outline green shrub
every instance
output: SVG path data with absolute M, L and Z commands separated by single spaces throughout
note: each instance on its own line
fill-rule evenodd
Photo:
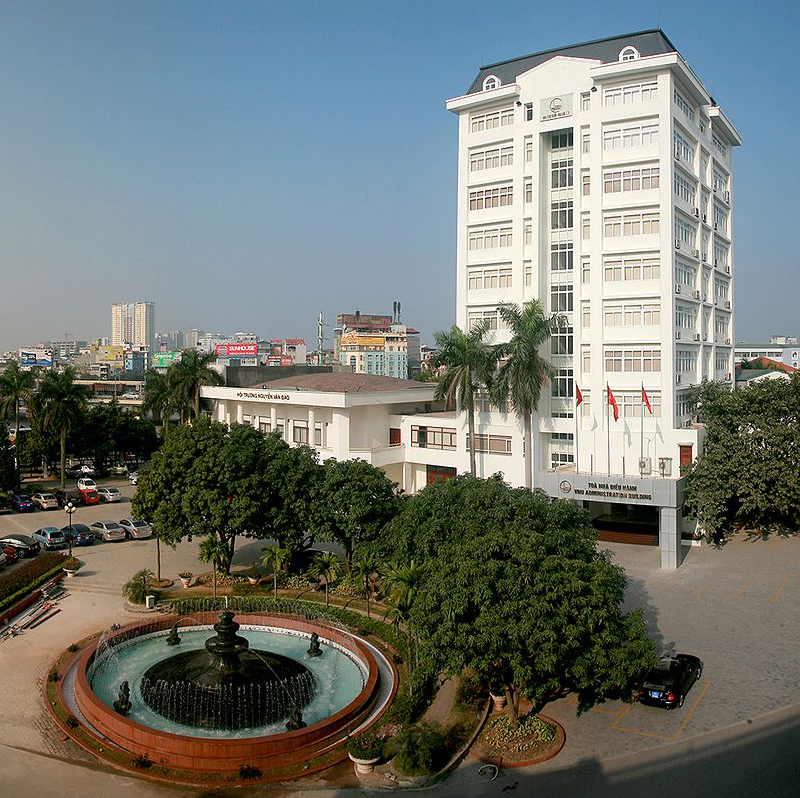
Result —
M 353 736 L 348 739 L 347 746 L 347 753 L 358 759 L 368 760 L 382 757 L 384 743 L 384 738 L 370 732 L 365 732 Z
M 488 689 L 474 673 L 466 672 L 460 677 L 456 695 L 456 701 L 463 706 L 473 709 L 477 709 L 485 706 L 489 693 Z
M 393 741 L 393 746 L 397 752 L 394 761 L 394 766 L 397 771 L 405 775 L 414 776 L 432 775 L 445 765 L 446 749 L 445 739 L 439 729 L 432 725 L 423 724 L 405 727 Z
M 0 577 L 0 608 L 10 604 L 18 598 L 20 598 L 53 575 L 60 571 L 67 559 L 63 554 L 52 552 L 44 552 L 33 559 L 24 563 L 13 572 Z
M 346 574 L 337 580 L 330 590 L 331 593 L 343 597 L 362 597 L 364 593 L 363 586 L 360 580 L 355 579 L 351 574 Z
M 148 586 L 149 580 L 153 578 L 153 573 L 148 569 L 142 569 L 134 574 L 132 578 L 123 586 L 122 592 L 126 599 L 132 604 L 141 605 L 145 603 L 145 597 L 149 591 Z

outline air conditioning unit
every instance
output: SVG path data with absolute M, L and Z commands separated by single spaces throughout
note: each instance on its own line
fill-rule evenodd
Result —
M 727 274 L 730 274 L 730 266 L 725 266 L 725 270 Z
M 730 381 L 731 379 L 731 375 L 732 374 L 728 373 L 726 375 L 726 380 Z
M 676 376 L 676 383 L 679 384 L 681 383 L 681 376 L 682 375 L 678 374 Z
M 702 300 L 703 302 L 707 302 L 707 295 L 705 294 L 702 295 Z
M 693 338 L 695 341 L 699 341 L 700 339 L 700 335 L 699 333 L 695 333 L 693 336 Z
M 681 285 L 677 284 L 676 284 L 675 288 L 675 292 L 676 294 L 680 294 L 682 291 L 682 289 Z
M 678 239 L 676 239 L 675 242 L 675 248 L 677 249 L 681 249 L 681 241 Z
M 718 266 L 718 259 L 716 256 L 714 259 L 714 266 Z
M 705 262 L 707 261 L 707 254 L 704 252 L 702 255 L 702 261 Z
M 705 224 L 707 221 L 707 214 L 705 213 L 704 212 L 702 216 L 702 220 Z
M 662 477 L 666 477 L 671 476 L 672 466 L 672 458 L 668 457 L 660 457 L 658 460 L 659 472 Z
M 725 341 L 726 345 L 730 345 L 731 341 L 731 339 L 730 338 L 726 338 Z
M 696 299 L 700 299 L 701 293 L 700 295 L 700 291 L 695 289 L 693 292 L 693 297 Z
M 718 223 L 715 222 L 713 226 L 714 230 L 717 231 L 718 229 Z
M 705 332 L 702 337 L 703 342 L 708 340 L 708 336 Z
M 725 300 L 725 307 L 726 309 L 730 309 L 731 307 L 731 301 L 729 300 Z
M 639 461 L 639 467 L 640 475 L 650 474 L 652 470 L 652 461 L 650 457 L 640 457 L 638 463 Z
M 674 155 L 676 160 L 680 161 L 681 160 L 681 156 L 680 147 L 676 146 Z
M 700 252 L 698 249 L 694 249 L 693 252 L 693 257 L 695 258 L 699 258 L 700 254 Z
M 679 331 L 676 331 L 675 338 L 677 339 L 681 339 L 681 331 L 677 330 Z
M 697 218 L 699 218 L 699 210 L 696 206 L 693 210 L 694 216 Z
M 724 194 L 724 197 L 726 202 L 730 202 L 730 191 L 726 190 Z
M 713 189 L 713 193 L 716 194 L 717 194 L 717 189 L 716 185 Z

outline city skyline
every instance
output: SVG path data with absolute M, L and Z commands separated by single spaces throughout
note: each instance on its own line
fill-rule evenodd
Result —
M 466 91 L 464 75 L 475 75 L 482 65 L 573 42 L 654 27 L 653 15 L 625 2 L 601 22 L 594 17 L 553 23 L 545 33 L 533 29 L 533 10 L 517 8 L 532 24 L 510 33 L 502 20 L 471 22 L 467 6 L 443 3 L 428 12 L 423 26 L 413 4 L 386 12 L 357 2 L 334 13 L 314 3 L 282 9 L 244 3 L 226 14 L 211 4 L 142 4 L 122 10 L 101 2 L 80 6 L 33 2 L 23 8 L 2 2 L 1 62 L 13 80 L 6 109 L 10 123 L 0 139 L 10 157 L 10 171 L 0 194 L 0 258 L 22 266 L 3 282 L 17 299 L 0 320 L 0 351 L 69 334 L 84 339 L 107 335 L 107 307 L 119 296 L 147 296 L 158 305 L 161 329 L 256 329 L 266 337 L 296 336 L 315 341 L 316 314 L 322 310 L 328 320 L 347 307 L 382 312 L 397 297 L 425 343 L 455 322 L 455 124 L 443 101 Z M 790 24 L 777 25 L 741 14 L 724 17 L 686 3 L 660 15 L 660 25 L 735 118 L 748 144 L 735 154 L 738 281 L 735 340 L 760 340 L 774 333 L 798 334 L 792 292 L 795 259 L 785 232 L 791 223 L 788 189 L 795 166 L 778 159 L 799 112 L 787 105 L 785 122 L 767 131 L 791 70 Z M 747 38 L 755 55 L 743 63 L 723 48 L 721 57 L 707 49 L 709 24 L 721 42 Z M 797 19 L 797 8 L 784 2 L 782 20 Z M 787 174 L 786 182 L 763 180 L 764 173 Z M 438 42 L 445 35 L 454 45 L 443 51 Z M 381 92 L 382 102 L 364 102 Z

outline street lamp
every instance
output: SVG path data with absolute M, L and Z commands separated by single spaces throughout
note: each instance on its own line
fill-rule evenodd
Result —
M 73 532 L 72 521 L 72 514 L 75 512 L 76 508 L 72 501 L 68 501 L 64 508 L 69 517 L 69 538 L 68 542 L 69 548 L 69 556 L 72 557 Z

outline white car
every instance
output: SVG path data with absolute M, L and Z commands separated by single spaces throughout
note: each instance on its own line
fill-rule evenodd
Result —
M 79 490 L 97 490 L 97 486 L 94 480 L 90 478 L 86 477 L 82 477 L 77 480 L 77 486 Z
M 80 468 L 80 472 L 88 476 L 93 476 L 95 472 L 92 466 L 86 465 L 82 465 Z
M 100 487 L 96 489 L 101 502 L 119 502 L 122 498 L 119 490 L 114 487 Z
M 139 521 L 129 518 L 124 518 L 120 520 L 119 525 L 123 528 L 126 538 L 131 539 L 143 539 L 150 538 L 153 534 L 151 525 L 147 522 Z
M 31 500 L 38 508 L 43 510 L 52 509 L 57 509 L 59 505 L 55 495 L 48 493 L 36 493 L 31 496 Z
M 109 521 L 103 521 L 92 524 L 90 528 L 96 539 L 106 541 L 116 541 L 125 540 L 126 536 L 122 527 L 115 522 Z

